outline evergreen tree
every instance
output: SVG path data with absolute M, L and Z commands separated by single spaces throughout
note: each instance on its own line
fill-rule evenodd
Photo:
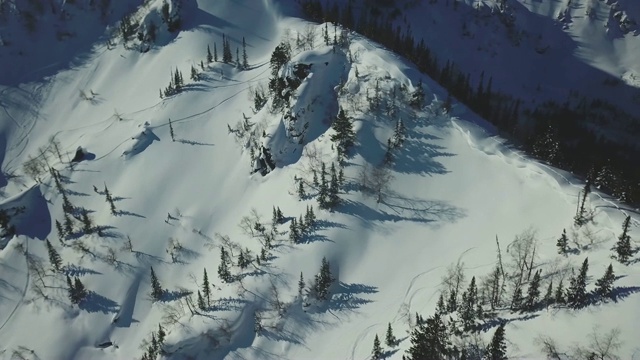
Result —
M 207 62 L 210 63 L 212 62 L 213 58 L 212 53 L 211 55 L 210 47 L 211 46 L 207 45 Z
M 284 222 L 284 217 L 282 212 L 280 208 L 278 207 L 276 208 L 278 221 L 280 223 Z
M 348 117 L 343 109 L 340 109 L 338 115 L 334 120 L 331 127 L 335 130 L 335 134 L 331 135 L 330 139 L 337 144 L 338 152 L 340 156 L 348 154 L 346 153 L 353 145 L 355 141 L 355 133 L 353 129 L 353 125 L 350 118 Z
M 73 287 L 72 286 L 71 299 L 72 303 L 77 304 L 78 304 L 84 300 L 88 295 L 88 293 L 84 285 L 78 277 L 75 277 Z
M 478 301 L 477 296 L 477 288 L 476 286 L 475 275 L 472 279 L 468 288 L 463 294 L 461 303 L 458 309 L 460 313 L 460 318 L 462 321 L 464 330 L 467 331 L 471 330 L 475 324 L 476 310 L 477 305 Z
M 226 63 L 231 63 L 233 60 L 229 39 L 224 33 L 223 35 L 223 56 L 222 61 Z
M 83 208 L 81 214 L 81 219 L 83 226 L 83 232 L 86 234 L 90 234 L 94 232 L 94 230 L 92 222 L 88 214 L 87 210 Z
M 241 67 L 239 52 L 239 48 L 237 46 L 236 51 L 236 65 L 237 67 Z
M 191 68 L 191 72 L 190 76 L 192 81 L 199 81 L 199 75 L 195 67 L 192 64 Z
M 305 218 L 304 220 L 306 224 L 307 228 L 312 229 L 315 227 L 316 223 L 316 219 L 315 215 L 313 211 L 313 207 L 308 205 L 306 209 Z
M 540 280 L 541 282 L 540 269 L 534 275 L 534 276 L 528 287 L 528 291 L 524 306 L 528 310 L 533 310 L 537 304 L 540 293 Z
M 489 345 L 487 349 L 486 354 L 488 360 L 507 360 L 508 358 L 506 354 L 507 348 L 506 350 L 505 328 L 504 330 L 505 325 L 501 324 L 496 330 Z
M 312 180 L 313 186 L 317 188 L 319 187 L 319 183 L 316 170 L 314 168 L 312 171 L 313 176 Z
M 410 338 L 411 346 L 407 352 L 409 356 L 409 360 L 446 360 L 450 354 L 450 349 L 449 336 L 445 325 L 440 315 L 436 313 L 425 321 L 417 321 L 417 326 L 412 330 Z
M 457 293 L 454 288 L 449 294 L 449 297 L 447 303 L 447 312 L 450 313 L 457 311 L 458 306 L 457 297 Z
M 296 244 L 300 241 L 301 235 L 299 231 L 299 228 L 295 217 L 291 221 L 289 234 L 289 238 L 292 243 Z
M 62 224 L 57 220 L 55 220 L 55 225 L 57 233 L 58 238 L 61 240 L 65 238 L 65 233 L 63 229 Z
M 337 175 L 334 162 L 333 164 L 332 162 L 330 172 L 330 179 L 328 199 L 328 207 L 332 208 L 338 205 L 340 201 L 338 194 L 339 190 L 339 184 Z
M 204 311 L 206 309 L 206 305 L 200 290 L 198 290 L 197 293 L 197 304 L 199 309 Z
M 218 268 L 218 273 L 219 277 L 223 282 L 228 283 L 232 282 L 232 277 L 229 268 L 229 261 L 227 252 L 225 248 L 221 246 L 221 260 L 220 264 Z
M 166 333 L 160 323 L 158 326 L 157 337 L 157 341 L 158 347 L 161 353 L 162 353 L 163 350 L 161 349 L 163 348 L 166 335 Z
M 318 197 L 318 201 L 320 208 L 324 209 L 328 208 L 329 194 L 329 188 L 327 182 L 326 164 L 323 161 L 321 164 L 321 171 L 319 191 Z
M 243 36 L 242 48 L 243 46 L 242 65 L 242 69 L 247 70 L 249 67 L 247 54 L 246 49 L 246 44 L 245 39 Z
M 273 78 L 277 77 L 279 71 L 281 67 L 289 61 L 291 56 L 291 50 L 289 45 L 285 42 L 281 42 L 274 50 L 271 57 L 270 62 L 270 66 L 272 77 Z
M 548 306 L 554 302 L 553 289 L 553 281 L 551 280 L 547 288 L 543 301 L 545 306 Z
M 563 287 L 563 283 L 561 280 L 556 289 L 554 302 L 558 304 L 564 304 L 565 302 L 565 294 L 564 296 L 565 291 Z
M 305 196 L 306 198 L 306 193 L 305 193 L 303 181 L 300 180 L 299 182 L 298 191 L 298 196 L 300 200 L 304 200 Z
M 324 300 L 328 299 L 330 287 L 334 280 L 332 276 L 329 263 L 325 256 L 323 257 L 319 275 L 316 275 L 314 287 L 315 292 L 318 299 Z
M 345 181 L 343 167 L 341 166 L 338 173 L 338 181 L 340 186 L 344 185 L 344 179 Z
M 302 237 L 308 233 L 308 229 L 301 213 L 297 222 L 298 227 L 300 235 L 300 237 Z
M 116 215 L 116 210 L 115 206 L 114 201 L 109 190 L 105 184 L 104 192 L 106 200 L 106 201 L 110 206 L 110 208 L 112 215 Z
M 557 241 L 557 245 L 559 254 L 561 254 L 566 255 L 568 248 L 568 239 L 566 233 L 566 229 L 563 229 L 563 232 L 561 236 Z
M 616 252 L 618 259 L 621 263 L 627 263 L 629 259 L 633 254 L 633 251 L 631 245 L 631 241 L 630 237 L 628 233 L 630 224 L 630 216 L 627 216 L 623 223 L 623 232 L 619 237 L 617 242 L 614 248 Z
M 211 288 L 207 272 L 205 267 L 204 271 L 202 288 L 202 292 L 206 301 L 207 306 L 210 306 L 211 302 L 210 303 L 211 297 Z
M 214 41 L 214 49 L 213 58 L 214 62 L 218 62 L 218 58 L 217 47 L 216 43 Z
M 49 240 L 47 238 L 46 243 L 46 244 L 48 252 L 49 262 L 50 260 L 51 265 L 56 272 L 60 271 L 62 267 L 62 260 L 60 256 L 56 250 L 53 247 Z
M 249 249 L 245 248 L 244 252 L 241 248 L 239 255 L 238 261 L 238 265 L 241 269 L 245 269 L 251 264 L 252 260 L 252 255 Z
M 163 293 L 164 292 L 156 275 L 153 269 L 153 267 L 151 267 L 151 285 L 152 289 L 151 294 L 153 300 L 155 301 L 159 301 L 162 299 Z
M 585 217 L 584 219 L 586 202 L 588 194 L 591 192 L 591 179 L 587 178 L 585 185 L 582 191 L 582 198 L 580 204 L 579 209 L 575 217 L 574 216 L 575 224 L 579 226 L 584 224 L 585 222 Z
M 298 294 L 301 298 L 302 297 L 305 286 L 304 277 L 303 278 L 303 274 L 301 271 L 298 285 Z
M 424 105 L 425 97 L 425 93 L 423 87 L 422 79 L 420 79 L 414 91 L 411 95 L 409 102 L 409 105 L 417 109 L 421 109 Z
M 275 206 L 273 206 L 272 209 L 272 226 L 274 227 L 279 223 L 277 213 Z
M 522 307 L 523 300 L 522 287 L 522 286 L 518 284 L 514 290 L 513 298 L 512 296 L 511 310 L 515 311 L 519 311 Z
M 447 313 L 445 304 L 444 300 L 444 296 L 443 293 L 440 293 L 436 308 L 436 313 L 440 315 L 444 315 Z
M 596 293 L 601 297 L 608 297 L 612 296 L 613 284 L 615 280 L 615 275 L 613 271 L 612 264 L 610 264 L 606 270 L 606 271 L 602 278 L 598 279 L 595 284 L 596 286 Z
M 395 347 L 397 343 L 397 340 L 394 334 L 393 335 L 393 330 L 390 322 L 387 329 L 385 342 L 387 346 L 391 347 Z
M 73 234 L 73 222 L 69 214 L 65 212 L 64 215 L 64 231 L 66 236 L 69 236 Z
M 378 360 L 382 359 L 382 350 L 379 338 L 377 334 L 376 335 L 374 341 L 372 353 L 372 359 Z
M 585 305 L 588 299 L 586 288 L 587 282 L 588 262 L 588 258 L 585 258 L 578 275 L 573 277 L 570 282 L 570 286 L 567 292 L 567 301 L 573 308 L 577 308 L 581 307 Z

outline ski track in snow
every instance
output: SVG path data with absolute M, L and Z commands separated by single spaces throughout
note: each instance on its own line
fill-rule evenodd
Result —
M 22 304 L 27 292 L 30 279 L 30 272 L 28 267 L 28 263 L 27 259 L 29 255 L 29 242 L 26 238 L 25 245 L 25 259 L 26 275 L 25 284 L 21 295 L 19 300 L 17 301 L 15 306 L 0 327 L 0 335 L 5 327 L 13 317 L 18 309 Z
M 362 331 L 360 333 L 356 339 L 355 340 L 351 351 L 351 355 L 350 360 L 354 360 L 355 358 L 355 353 L 358 347 L 364 339 L 370 332 L 373 327 L 381 325 L 380 323 L 376 323 L 369 326 Z M 367 359 L 368 357 L 364 358 Z

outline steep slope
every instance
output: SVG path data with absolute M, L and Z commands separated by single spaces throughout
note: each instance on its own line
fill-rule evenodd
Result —
M 15 351 L 28 358 L 67 359 L 141 358 L 160 323 L 167 333 L 164 358 L 369 358 L 375 334 L 383 335 L 389 322 L 402 342 L 387 355 L 399 359 L 410 345 L 406 333 L 415 323 L 414 313 L 432 315 L 449 265 L 462 262 L 468 279 L 485 277 L 496 264 L 495 238 L 498 234 L 507 263 L 511 239 L 531 227 L 537 231 L 536 267 L 543 270 L 544 282 L 566 280 L 587 255 L 593 280 L 599 277 L 610 262 L 614 261 L 617 301 L 600 302 L 580 311 L 558 306 L 525 314 L 513 313 L 503 307 L 494 319 L 484 321 L 479 337 L 487 342 L 499 320 L 505 321 L 510 355 L 515 358 L 540 358 L 541 351 L 531 338 L 544 333 L 568 345 L 583 341 L 593 325 L 622 330 L 620 356 L 630 359 L 640 354 L 634 339 L 638 331 L 638 264 L 625 266 L 610 259 L 611 248 L 626 214 L 634 214 L 595 192 L 588 197 L 588 208 L 595 210 L 593 221 L 575 230 L 569 256 L 557 255 L 555 243 L 563 228 L 571 229 L 581 185 L 568 174 L 527 159 L 496 136 L 492 127 L 457 103 L 449 114 L 443 111 L 445 91 L 398 56 L 353 33 L 343 33 L 349 43 L 343 48 L 324 45 L 323 27 L 282 15 L 283 3 L 249 0 L 217 2 L 200 0 L 175 40 L 142 53 L 118 46 L 108 51 L 94 51 L 80 64 L 42 81 L 2 89 L 4 113 L 0 113 L 6 145 L 1 172 L 9 175 L 2 187 L 2 209 L 25 207 L 25 212 L 12 217 L 17 233 L 0 252 L 0 333 L 2 358 L 12 358 Z M 345 161 L 345 181 L 340 193 L 341 203 L 333 211 L 319 210 L 312 178 L 322 162 L 339 164 L 330 126 L 340 107 L 352 118 L 358 142 Z M 271 51 L 282 41 L 291 43 L 293 57 L 278 73 L 295 77 L 296 64 L 310 65 L 283 111 L 270 111 L 271 102 L 254 114 L 251 93 L 269 85 Z M 73 220 L 75 231 L 60 240 L 54 221 L 64 222 L 63 199 L 54 179 L 44 170 L 38 184 L 24 173 L 23 164 L 41 153 L 60 174 L 60 183 L 73 206 L 86 209 L 101 233 L 85 234 L 80 221 Z M 266 247 L 254 213 L 266 229 L 272 229 L 270 217 L 275 205 L 285 214 L 284 223 L 276 224 L 272 248 L 245 270 L 233 264 L 234 281 L 226 284 L 216 275 L 223 247 L 237 257 L 241 248 L 250 250 L 252 259 Z M 361 190 L 361 170 L 376 168 L 383 160 L 398 120 L 405 124 L 404 142 L 392 151 L 391 182 L 380 187 L 381 201 Z M 298 295 L 297 283 L 301 272 L 310 283 L 325 256 L 336 279 L 326 302 Z M 222 33 L 241 54 L 244 37 L 250 65 L 247 70 L 219 62 L 206 64 L 207 45 L 222 52 Z M 295 244 L 288 239 L 291 220 L 303 214 L 312 205 L 319 219 L 315 230 Z M 65 275 L 81 278 L 90 294 L 77 306 L 69 303 Z M 205 268 L 214 287 L 207 310 L 197 310 L 196 296 Z M 166 88 L 176 67 L 184 74 L 185 84 L 182 92 L 159 100 L 158 89 Z M 254 172 L 257 151 L 268 148 L 276 165 L 264 176 Z M 49 239 L 66 264 L 61 274 L 51 270 L 44 239 Z M 427 105 L 418 111 L 406 104 L 421 80 L 424 84 Z M 165 290 L 161 301 L 151 301 L 150 267 Z M 199 70 L 201 81 L 187 80 L 191 65 Z M 83 148 L 84 160 L 70 165 L 78 147 Z M 302 201 L 296 196 L 300 180 L 308 193 Z M 105 197 L 106 186 L 114 201 L 114 213 Z M 57 157 L 51 137 L 59 143 L 62 160 Z M 636 239 L 638 222 L 634 217 L 631 235 Z M 377 93 L 381 99 L 377 109 L 372 107 Z M 255 333 L 257 317 L 263 330 Z M 233 132 L 247 124 L 246 133 Z

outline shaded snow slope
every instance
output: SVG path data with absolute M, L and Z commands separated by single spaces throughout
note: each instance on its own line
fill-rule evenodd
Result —
M 296 92 L 290 111 L 298 116 L 293 130 L 308 129 L 302 140 L 292 136 L 281 113 L 271 113 L 267 107 L 253 114 L 248 90 L 268 82 L 270 53 L 284 37 L 295 43 L 296 35 L 308 33 L 308 23 L 281 15 L 277 5 L 268 0 L 200 1 L 176 40 L 143 53 L 117 48 L 89 53 L 85 61 L 44 80 L 3 89 L 0 138 L 6 140 L 1 169 L 6 179 L 0 194 L 0 207 L 25 206 L 28 210 L 17 221 L 17 233 L 0 252 L 0 358 L 9 358 L 22 347 L 26 358 L 67 359 L 139 358 L 160 322 L 166 330 L 166 358 L 239 359 L 368 359 L 375 334 L 383 335 L 389 321 L 402 341 L 390 358 L 399 359 L 410 344 L 406 337 L 416 312 L 432 315 L 447 266 L 461 260 L 468 278 L 486 276 L 496 264 L 496 233 L 504 250 L 516 235 L 529 228 L 537 230 L 538 262 L 545 280 L 564 278 L 588 256 L 591 265 L 589 290 L 613 260 L 620 301 L 597 304 L 581 311 L 557 308 L 525 314 L 498 313 L 504 320 L 512 358 L 540 358 L 541 352 L 532 339 L 541 333 L 555 337 L 567 346 L 582 341 L 594 325 L 622 330 L 621 358 L 640 357 L 637 345 L 640 265 L 623 266 L 609 257 L 626 213 L 638 216 L 595 192 L 589 196 L 588 207 L 596 211 L 593 222 L 577 230 L 575 251 L 566 258 L 557 254 L 555 243 L 563 228 L 571 229 L 581 184 L 566 173 L 531 161 L 493 134 L 491 127 L 457 104 L 450 115 L 440 110 L 445 92 L 399 57 L 352 33 L 348 51 L 323 45 L 320 26 L 314 26 L 315 48 L 293 50 L 292 62 L 314 64 Z M 315 199 L 298 200 L 295 178 L 311 184 L 311 170 L 318 170 L 319 161 L 337 161 L 330 125 L 340 106 L 353 118 L 358 141 L 346 164 L 342 203 L 332 212 L 318 209 Z M 267 260 L 246 269 L 231 268 L 241 279 L 226 285 L 216 275 L 224 236 L 257 255 L 262 246 L 258 238 L 245 234 L 238 223 L 254 209 L 269 229 L 273 205 L 281 208 L 287 222 L 276 226 L 278 233 Z M 51 176 L 45 172 L 40 185 L 24 174 L 22 164 L 49 145 L 52 135 L 60 143 L 62 160 L 48 154 L 49 164 L 60 171 L 61 182 L 73 206 L 85 208 L 103 234 L 82 234 L 79 221 L 71 239 L 58 239 L 54 223 L 63 220 L 62 199 Z M 381 163 L 398 117 L 407 129 L 406 140 L 393 156 L 393 180 L 380 203 L 358 190 L 359 169 Z M 250 151 L 227 130 L 245 117 L 254 125 L 259 141 L 273 152 L 277 168 L 265 176 L 251 173 Z M 205 64 L 201 82 L 189 81 L 189 69 L 206 59 L 206 47 L 216 42 L 220 53 L 222 33 L 230 39 L 234 53 L 245 37 L 250 66 L 245 72 L 228 63 Z M 337 280 L 330 300 L 305 306 L 296 293 L 300 272 L 311 281 L 325 255 Z M 67 297 L 65 276 L 51 272 L 43 239 L 48 238 L 63 258 L 64 274 L 79 277 L 91 293 L 79 306 L 72 306 Z M 288 241 L 290 217 L 297 217 L 313 204 L 319 219 L 317 231 L 298 245 Z M 198 291 L 205 268 L 214 287 L 210 309 L 194 316 L 185 303 L 185 293 Z M 372 113 L 367 98 L 373 94 L 377 82 L 389 105 L 391 89 L 396 88 L 399 101 L 391 117 L 384 107 Z M 420 111 L 412 110 L 401 97 L 414 90 L 420 78 L 424 81 L 428 106 Z M 160 100 L 157 90 L 166 87 L 175 68 L 182 72 L 186 84 L 183 92 Z M 150 297 L 150 266 L 166 291 L 163 300 L 153 303 Z M 79 146 L 92 156 L 71 166 L 67 163 Z M 261 315 L 264 328 L 259 337 L 254 331 L 256 311 Z M 480 335 L 487 342 L 498 323 L 489 323 Z M 115 215 L 104 197 L 105 184 L 114 198 Z M 637 240 L 638 223 L 634 218 L 631 235 Z M 595 233 L 598 241 L 590 245 L 586 232 Z M 130 238 L 132 251 L 125 248 Z

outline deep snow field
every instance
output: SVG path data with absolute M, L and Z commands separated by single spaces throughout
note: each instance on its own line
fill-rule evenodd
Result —
M 507 324 L 508 355 L 516 360 L 544 358 L 535 338 L 546 334 L 564 347 L 586 343 L 594 327 L 603 332 L 619 328 L 621 345 L 617 352 L 621 359 L 640 359 L 640 264 L 623 265 L 611 256 L 625 216 L 632 215 L 631 237 L 638 240 L 638 212 L 595 191 L 588 196 L 587 207 L 595 212 L 592 222 L 576 228 L 573 220 L 584 184 L 570 174 L 530 159 L 495 134 L 492 126 L 455 102 L 449 115 L 440 109 L 447 93 L 403 59 L 354 33 L 348 34 L 349 46 L 335 49 L 323 43 L 321 26 L 282 14 L 287 2 L 270 0 L 198 1 L 197 10 L 185 19 L 184 30 L 166 44 L 144 53 L 98 42 L 78 63 L 40 80 L 0 87 L 0 208 L 26 207 L 14 220 L 18 235 L 0 246 L 0 358 L 53 359 L 141 359 L 152 333 L 161 323 L 167 333 L 163 358 L 238 359 L 369 359 L 375 334 L 383 337 L 389 322 L 401 343 L 386 355 L 399 360 L 410 345 L 408 335 L 418 313 L 429 317 L 434 311 L 447 268 L 458 261 L 464 265 L 467 285 L 472 276 L 484 279 L 496 265 L 496 235 L 507 265 L 510 242 L 527 230 L 536 232 L 536 269 L 542 269 L 542 292 L 550 281 L 567 283 L 572 270 L 589 257 L 589 291 L 611 262 L 615 270 L 617 300 L 600 301 L 580 310 L 554 306 L 529 313 L 496 312 Z M 249 92 L 268 83 L 271 52 L 282 40 L 293 43 L 292 63 L 313 64 L 291 101 L 299 122 L 292 131 L 282 113 L 253 112 Z M 314 197 L 297 198 L 297 178 L 311 184 L 311 170 L 338 160 L 330 126 L 340 107 L 353 119 L 358 141 L 346 162 L 341 204 L 332 211 L 320 210 Z M 39 184 L 24 174 L 23 164 L 50 145 L 52 136 L 60 142 L 63 161 L 49 154 L 50 165 L 59 171 L 71 204 L 87 209 L 93 222 L 102 227 L 103 235 L 78 233 L 71 239 L 59 240 L 54 221 L 63 221 L 62 198 L 48 172 Z M 241 279 L 226 284 L 217 277 L 223 236 L 258 255 L 263 245 L 238 225 L 254 210 L 269 229 L 274 205 L 285 215 L 267 260 L 243 270 L 234 265 L 231 271 Z M 358 190 L 360 169 L 381 163 L 398 117 L 408 132 L 391 165 L 393 178 L 380 201 Z M 404 85 L 410 93 L 423 81 L 427 105 L 418 112 L 401 101 L 395 117 L 369 110 L 366 98 L 374 93 L 376 80 L 384 93 Z M 257 130 L 260 143 L 271 148 L 277 167 L 265 176 L 254 173 L 246 143 L 229 132 L 245 115 Z M 317 272 L 325 256 L 336 279 L 329 300 L 304 306 L 297 289 L 301 271 L 308 282 Z M 220 54 L 222 33 L 231 41 L 233 52 L 246 40 L 249 70 L 220 62 L 206 64 L 206 48 L 216 42 Z M 319 220 L 318 230 L 298 245 L 288 239 L 290 217 L 297 218 L 312 204 Z M 211 308 L 193 316 L 186 304 L 187 292 L 197 292 L 205 268 L 213 285 Z M 91 294 L 79 305 L 70 304 L 64 273 L 79 277 Z M 166 87 L 175 68 L 183 73 L 186 85 L 183 92 L 160 100 L 158 90 Z M 62 274 L 51 271 L 44 239 L 49 239 L 66 266 Z M 150 266 L 166 291 L 161 302 L 151 300 Z M 564 228 L 573 240 L 569 256 L 559 255 L 555 243 Z M 296 49 L 296 36 L 313 32 L 314 48 Z M 488 343 L 498 322 L 489 320 L 478 337 Z M 102 193 L 106 185 L 114 198 L 117 215 L 113 215 Z M 79 146 L 89 153 L 84 161 L 68 165 Z M 191 65 L 201 73 L 202 81 L 189 80 Z M 265 330 L 254 333 L 256 311 Z M 118 260 L 108 261 L 109 249 L 113 249 Z M 292 136 L 306 124 L 303 138 Z M 129 237 L 134 251 L 124 248 Z M 170 250 L 174 238 L 182 245 Z M 169 119 L 176 139 L 171 139 Z

